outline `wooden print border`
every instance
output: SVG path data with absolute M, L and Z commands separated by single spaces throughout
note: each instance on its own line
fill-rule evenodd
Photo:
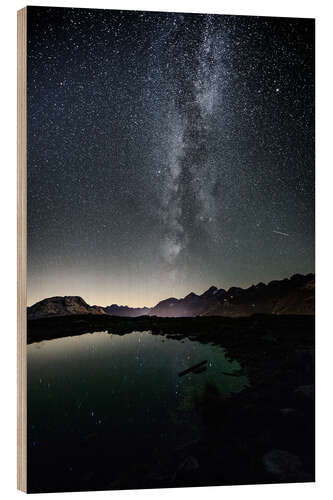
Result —
M 27 378 L 26 345 L 27 331 L 26 312 L 27 282 L 26 278 L 27 238 L 27 189 L 26 185 L 27 175 L 27 102 L 26 98 L 27 80 L 27 8 L 23 8 L 17 12 L 17 386 L 17 488 L 23 491 L 27 492 Z

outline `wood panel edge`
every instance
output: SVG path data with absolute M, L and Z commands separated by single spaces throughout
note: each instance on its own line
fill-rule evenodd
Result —
M 27 150 L 27 57 L 27 6 L 17 12 L 17 488 L 22 491 L 27 492 L 27 362 L 26 358 L 27 334 L 26 314 L 27 296 L 27 282 L 26 278 L 27 270 L 26 262 L 27 258 Z

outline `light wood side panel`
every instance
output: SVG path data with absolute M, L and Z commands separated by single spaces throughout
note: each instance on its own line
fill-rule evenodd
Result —
M 17 309 L 17 366 L 18 370 L 17 377 L 17 392 L 18 396 L 17 403 L 17 488 L 23 491 L 27 492 L 27 364 L 26 357 L 27 335 L 26 309 L 27 285 L 26 279 L 27 271 L 26 261 L 27 257 L 27 101 L 26 97 L 27 91 L 27 7 L 17 12 L 17 192 Z

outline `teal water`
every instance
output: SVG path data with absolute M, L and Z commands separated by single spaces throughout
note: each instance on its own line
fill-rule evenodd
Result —
M 143 332 L 135 332 L 122 336 L 101 332 L 40 342 L 28 345 L 28 449 L 31 465 L 27 473 L 33 490 L 42 469 L 50 483 L 57 476 L 58 490 L 67 489 L 71 481 L 75 488 L 85 488 L 85 482 L 100 477 L 106 459 L 110 465 L 108 481 L 116 480 L 122 463 L 134 467 L 139 462 L 150 460 L 156 454 L 173 450 L 201 437 L 203 430 L 197 403 L 203 395 L 208 385 L 213 386 L 225 397 L 246 387 L 248 381 L 246 376 L 227 376 L 223 372 L 233 373 L 240 369 L 240 365 L 235 361 L 228 360 L 225 352 L 221 347 L 189 340 L 176 340 Z M 179 372 L 207 359 L 207 369 L 201 373 L 178 376 Z

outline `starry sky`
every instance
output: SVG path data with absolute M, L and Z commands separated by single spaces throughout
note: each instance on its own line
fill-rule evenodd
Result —
M 181 297 L 191 292 L 201 293 L 212 285 L 225 288 L 250 285 L 314 271 L 314 21 L 310 19 L 275 18 L 37 7 L 28 7 L 28 304 L 55 295 L 81 295 L 89 304 L 108 305 L 113 303 L 150 307 L 166 297 Z

